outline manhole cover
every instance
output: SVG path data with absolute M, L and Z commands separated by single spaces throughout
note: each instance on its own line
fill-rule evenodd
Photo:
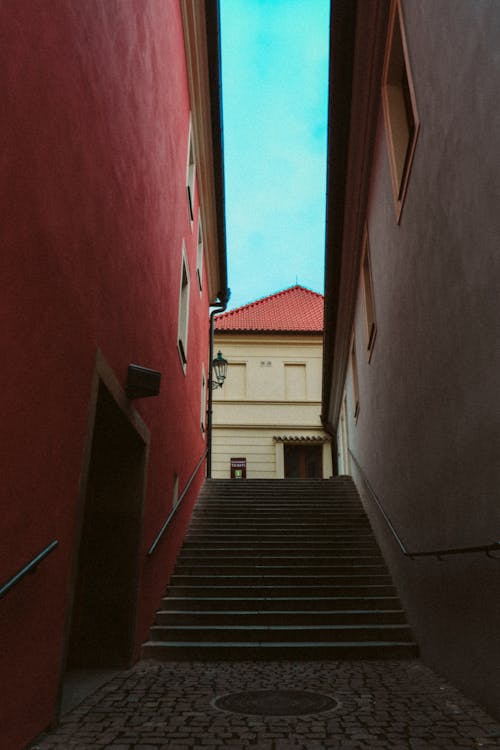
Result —
M 325 695 L 311 692 L 292 690 L 258 690 L 245 692 L 228 694 L 215 699 L 215 706 L 223 710 L 252 715 L 283 716 L 297 716 L 330 710 L 338 706 L 337 701 Z

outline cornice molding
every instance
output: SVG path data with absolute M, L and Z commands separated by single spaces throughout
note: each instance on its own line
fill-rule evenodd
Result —
M 248 333 L 229 331 L 215 331 L 214 336 L 214 342 L 218 341 L 231 345 L 238 345 L 243 347 L 249 344 L 255 344 L 273 347 L 279 344 L 298 346 L 308 346 L 321 347 L 323 342 L 323 334 L 307 334 L 301 333 L 291 334 L 264 332 L 260 333 L 256 332 L 248 332 Z
M 214 405 L 215 403 L 219 406 L 226 405 L 236 405 L 240 407 L 261 405 L 262 406 L 276 405 L 277 406 L 297 406 L 301 407 L 318 406 L 322 403 L 316 400 L 306 401 L 274 400 L 276 399 L 262 400 L 249 400 L 240 398 L 238 399 L 214 399 Z
M 292 424 L 279 423 L 281 424 L 273 423 L 251 424 L 251 425 L 239 423 L 224 423 L 220 422 L 213 425 L 214 430 L 222 429 L 233 430 L 238 430 L 244 432 L 255 430 L 268 431 L 273 433 L 280 432 L 285 432 L 290 433 L 290 431 L 295 430 L 301 434 L 305 431 L 309 431 L 324 434 L 324 430 L 316 425 Z
M 215 302 L 219 294 L 227 291 L 227 270 L 225 236 L 222 132 L 219 30 L 219 11 L 218 2 L 214 0 L 181 0 L 181 4 L 187 71 L 189 87 L 196 168 L 196 178 L 201 212 L 209 296 L 210 302 Z
M 332 12 L 327 191 L 327 214 L 325 280 L 325 320 L 322 413 L 323 425 L 332 433 L 336 431 L 349 359 L 349 349 L 359 281 L 363 231 L 366 215 L 370 177 L 380 100 L 380 86 L 390 1 L 386 0 L 373 0 L 357 3 L 353 0 L 332 0 Z

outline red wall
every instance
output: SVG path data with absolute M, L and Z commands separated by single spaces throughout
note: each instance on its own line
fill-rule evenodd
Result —
M 190 111 L 180 10 L 178 0 L 50 0 L 17 0 L 0 6 L 0 87 L 5 105 L 0 127 L 2 161 L 1 202 L 2 353 L 0 384 L 3 402 L 1 460 L 3 498 L 0 569 L 1 584 L 54 538 L 61 543 L 36 571 L 0 601 L 0 635 L 2 667 L 4 725 L 0 730 L 5 747 L 16 750 L 42 731 L 54 716 L 78 491 L 96 349 L 100 349 L 123 386 L 129 362 L 158 369 L 164 374 L 160 397 L 134 403 L 151 432 L 147 494 L 144 515 L 141 591 L 139 597 L 137 644 L 145 638 L 202 477 L 202 471 L 173 530 L 151 560 L 144 555 L 171 507 L 173 472 L 179 472 L 181 489 L 206 445 L 199 429 L 201 361 L 207 359 L 207 294 L 199 295 L 195 282 L 197 225 L 190 229 L 185 187 L 187 146 Z M 184 237 L 191 278 L 188 374 L 183 374 L 176 348 L 181 246 Z

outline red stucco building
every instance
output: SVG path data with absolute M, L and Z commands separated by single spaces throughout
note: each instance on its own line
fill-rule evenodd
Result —
M 2 696 L 0 731 L 3 748 L 21 748 L 56 719 L 65 672 L 73 668 L 122 666 L 136 659 L 163 591 L 204 473 L 202 461 L 184 503 L 150 557 L 150 546 L 206 450 L 203 409 L 208 368 L 208 307 L 227 293 L 225 254 L 217 4 L 182 0 L 117 1 L 21 0 L 1 5 L 0 75 L 4 106 L 0 129 L 2 147 L 1 228 L 2 328 L 2 499 L 0 565 L 2 591 L 0 625 Z M 134 400 L 125 393 L 130 363 L 162 373 L 159 396 Z M 33 574 L 14 580 L 41 552 L 44 556 Z

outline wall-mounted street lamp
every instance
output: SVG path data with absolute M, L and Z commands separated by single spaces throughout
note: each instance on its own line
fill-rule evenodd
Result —
M 207 422 L 207 477 L 211 479 L 212 434 L 212 424 L 213 400 L 212 391 L 218 388 L 222 388 L 226 379 L 228 364 L 227 360 L 223 357 L 220 350 L 217 355 L 212 361 L 209 376 L 209 380 L 208 384 L 209 388 L 208 397 Z M 212 330 L 212 346 L 213 344 L 213 328 Z
M 212 360 L 212 367 L 213 375 L 211 379 L 211 389 L 222 388 L 226 379 L 228 363 L 226 359 L 222 355 L 220 349 L 217 354 L 217 357 Z
M 215 359 L 213 359 L 214 323 L 215 315 L 221 313 L 226 309 L 230 295 L 230 291 L 228 288 L 223 295 L 219 293 L 219 298 L 221 301 L 212 306 L 215 308 L 210 312 L 209 321 L 209 360 L 211 363 L 209 370 L 208 395 L 207 424 L 207 461 L 206 465 L 207 473 L 207 478 L 211 478 L 212 436 L 212 418 L 213 406 L 212 391 L 217 387 L 222 387 L 224 381 L 227 373 L 227 362 L 222 356 L 220 351 Z

